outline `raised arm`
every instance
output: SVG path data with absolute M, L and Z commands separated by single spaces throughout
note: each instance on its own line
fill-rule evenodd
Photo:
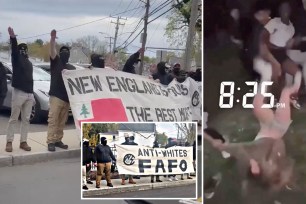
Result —
M 9 27 L 8 30 L 9 36 L 10 34 L 10 39 L 12 54 L 12 56 L 17 56 L 18 52 L 18 49 L 16 36 L 14 32 L 13 28 Z
M 56 35 L 56 30 L 52 30 L 51 32 L 50 47 L 50 55 L 51 59 L 55 59 L 56 55 L 57 55 L 56 48 L 55 43 L 56 45 L 55 39 L 57 38 Z

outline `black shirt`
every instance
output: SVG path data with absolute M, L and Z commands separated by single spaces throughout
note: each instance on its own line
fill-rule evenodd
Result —
M 69 70 L 75 70 L 75 68 L 74 66 L 69 64 L 63 65 L 58 55 L 55 58 L 55 59 L 50 58 L 50 67 L 51 79 L 49 95 L 52 96 L 54 96 L 64 101 L 69 102 L 68 96 L 67 93 L 62 76 L 62 70 L 66 69 Z
M 27 56 L 20 54 L 17 45 L 17 39 L 11 37 L 10 40 L 11 40 L 12 56 L 12 63 L 13 71 L 12 82 L 12 86 L 17 89 L 27 93 L 33 93 L 33 66 Z
M 137 52 L 135 53 L 129 57 L 129 58 L 126 62 L 124 66 L 122 71 L 125 72 L 131 73 L 134 74 L 136 73 L 135 70 L 134 64 L 137 63 L 140 55 L 140 52 Z
M 6 74 L 6 70 L 2 63 L 0 61 L 0 97 L 5 97 L 7 92 L 7 85 Z M 1 103 L 0 106 L 2 105 Z

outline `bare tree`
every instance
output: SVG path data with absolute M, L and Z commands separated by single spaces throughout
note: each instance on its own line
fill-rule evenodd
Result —
M 181 123 L 179 124 L 180 123 L 176 124 L 177 127 L 189 144 L 193 144 L 194 140 L 195 142 L 196 136 L 196 125 L 193 123 Z
M 80 38 L 75 41 L 77 42 L 72 42 L 72 44 L 78 44 L 76 45 L 81 46 L 88 49 L 91 53 L 97 53 L 101 54 L 106 53 L 107 48 L 106 47 L 106 43 L 99 40 L 98 37 L 92 35 L 88 35 Z

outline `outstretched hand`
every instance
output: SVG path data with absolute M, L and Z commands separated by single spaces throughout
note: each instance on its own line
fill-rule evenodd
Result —
M 57 33 L 55 29 L 54 28 L 51 32 L 51 39 L 55 40 L 57 37 L 56 35 Z
M 16 36 L 14 32 L 13 28 L 9 27 L 8 30 L 8 34 L 9 32 L 10 37 L 15 38 Z

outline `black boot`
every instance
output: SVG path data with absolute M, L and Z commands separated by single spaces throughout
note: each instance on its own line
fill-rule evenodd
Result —
M 49 143 L 48 146 L 48 151 L 54 152 L 55 150 L 55 144 L 53 143 Z
M 60 142 L 56 142 L 55 145 L 57 147 L 64 149 L 68 149 L 68 145 L 65 145 L 61 140 Z
M 83 185 L 83 190 L 88 190 L 88 187 L 85 185 Z

